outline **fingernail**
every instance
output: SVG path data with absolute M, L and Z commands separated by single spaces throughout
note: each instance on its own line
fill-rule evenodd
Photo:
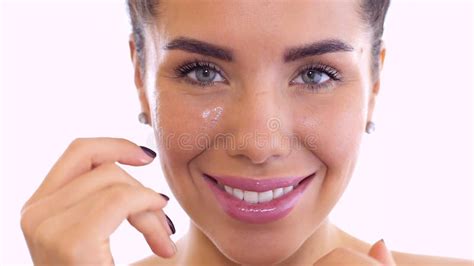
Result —
M 169 201 L 170 198 L 166 195 L 161 193 L 159 193 L 160 195 L 168 201 Z
M 146 154 L 152 158 L 155 158 L 156 157 L 156 153 L 152 150 L 146 147 L 142 146 L 139 147 L 146 153 Z
M 380 241 L 385 244 L 385 242 L 383 238 L 378 241 Z
M 174 225 L 170 218 L 165 214 L 166 219 L 169 226 L 172 232 L 172 234 L 175 234 L 176 232 L 175 226 Z

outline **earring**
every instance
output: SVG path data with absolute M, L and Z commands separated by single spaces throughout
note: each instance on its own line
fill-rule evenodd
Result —
M 147 116 L 145 112 L 141 112 L 140 114 L 139 112 L 138 118 L 139 122 L 143 124 L 148 124 L 148 121 Z
M 366 129 L 365 130 L 367 134 L 370 134 L 374 132 L 375 130 L 375 123 L 371 121 L 368 121 L 366 125 Z

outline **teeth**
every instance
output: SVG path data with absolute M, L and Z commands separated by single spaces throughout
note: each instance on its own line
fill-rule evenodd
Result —
M 284 191 L 283 193 L 283 188 L 276 188 L 278 189 L 274 189 L 273 192 L 273 198 L 275 199 L 283 195 Z
M 291 192 L 293 190 L 293 186 L 287 186 L 289 187 L 284 187 L 283 190 L 284 195 L 285 194 Z
M 273 191 L 271 190 L 267 191 L 259 193 L 258 194 L 258 201 L 259 203 L 263 202 L 267 202 L 272 200 L 273 198 Z
M 276 199 L 292 191 L 294 187 L 290 186 L 282 188 L 277 188 L 273 190 L 263 191 L 265 192 L 245 191 L 240 189 L 234 188 L 224 185 L 219 184 L 219 187 L 223 188 L 228 194 L 232 195 L 236 198 L 245 201 L 249 203 L 261 203 L 268 202 L 274 199 Z
M 234 188 L 233 191 L 233 195 L 237 198 L 241 200 L 245 199 L 244 198 L 244 192 L 240 189 Z
M 258 192 L 250 191 L 244 191 L 244 201 L 251 203 L 258 203 Z

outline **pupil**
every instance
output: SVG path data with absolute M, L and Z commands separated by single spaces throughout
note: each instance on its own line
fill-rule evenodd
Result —
M 196 73 L 198 81 L 199 80 L 203 82 L 208 82 L 213 80 L 216 74 L 213 70 L 208 68 L 202 67 Z
M 304 81 L 311 83 L 318 83 L 321 79 L 321 74 L 317 71 L 312 70 L 308 70 L 306 73 L 306 77 L 303 79 L 307 79 Z

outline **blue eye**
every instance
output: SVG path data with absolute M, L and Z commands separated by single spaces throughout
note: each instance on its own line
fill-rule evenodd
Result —
M 310 83 L 317 84 L 321 84 L 331 79 L 328 74 L 325 73 L 321 71 L 312 69 L 309 69 L 300 74 L 297 79 L 294 80 L 297 82 Z
M 341 76 L 337 70 L 329 66 L 320 64 L 314 64 L 309 66 L 305 67 L 300 71 L 298 75 L 291 83 L 294 84 L 300 84 L 304 86 L 309 89 L 314 91 L 329 87 L 332 83 L 332 81 L 341 81 Z
M 176 68 L 175 71 L 179 78 L 185 78 L 186 81 L 194 85 L 202 86 L 203 87 L 210 86 L 217 82 L 224 82 L 226 81 L 218 67 L 211 63 L 200 61 L 190 61 Z M 337 81 L 341 80 L 339 72 L 335 69 L 329 66 L 320 64 L 315 64 L 305 67 L 300 71 L 298 76 L 290 83 L 295 84 L 301 84 L 311 90 L 319 90 L 332 84 L 332 81 Z
M 193 61 L 195 62 L 188 63 L 177 68 L 176 71 L 179 77 L 186 77 L 191 84 L 196 84 L 202 86 L 207 86 L 211 85 L 216 82 L 221 82 L 225 81 L 217 67 L 211 63 L 198 61 Z

